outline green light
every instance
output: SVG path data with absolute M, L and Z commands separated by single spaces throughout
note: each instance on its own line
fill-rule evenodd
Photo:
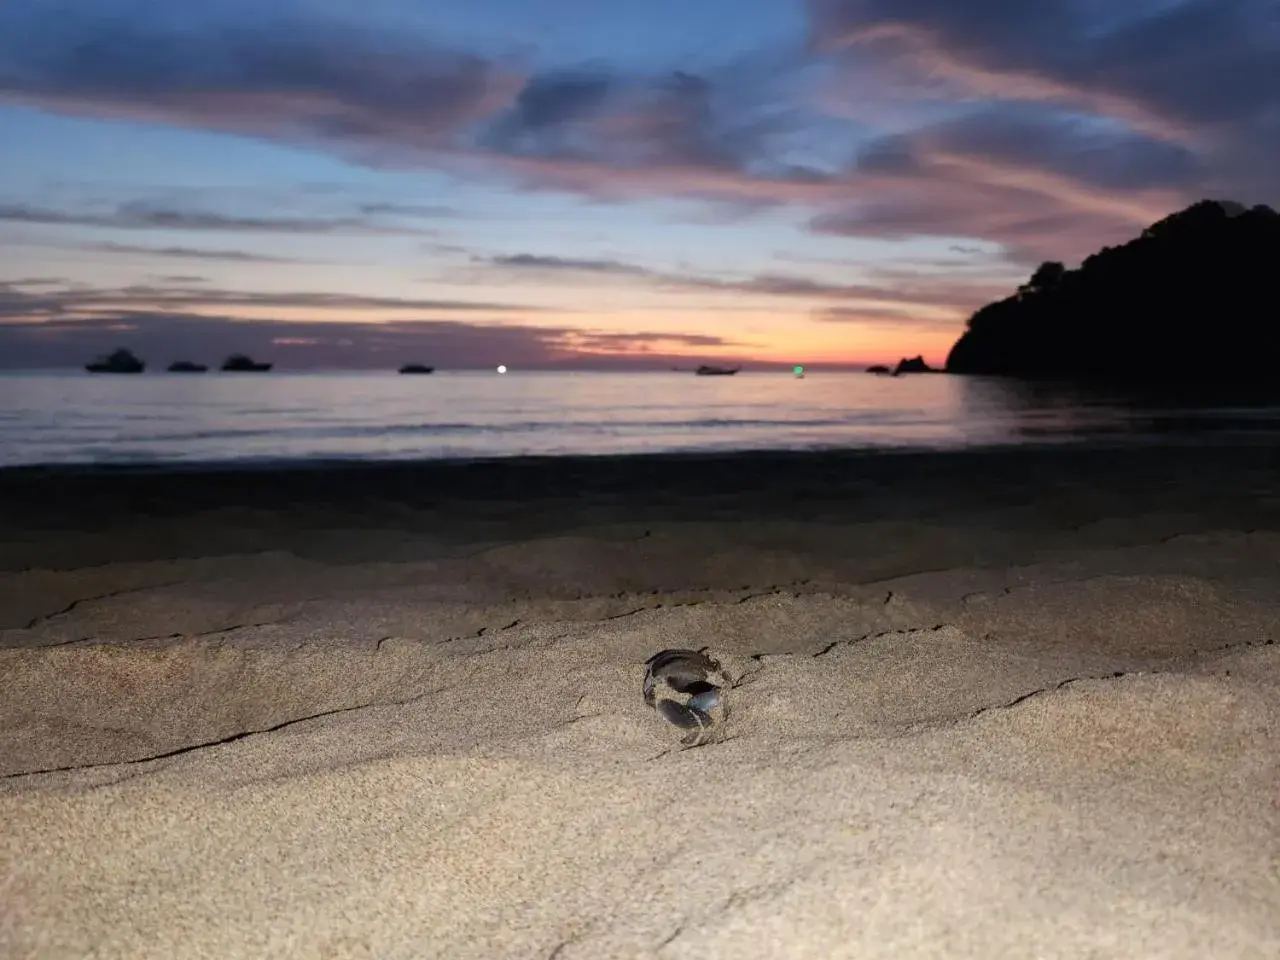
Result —
M 793 372 L 797 375 L 804 374 L 804 367 L 801 365 L 795 365 L 793 368 Z

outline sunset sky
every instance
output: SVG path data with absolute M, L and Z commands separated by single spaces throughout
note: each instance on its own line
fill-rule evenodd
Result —
M 121 344 L 159 365 L 180 357 L 214 362 L 239 349 L 286 366 L 385 367 L 416 360 L 447 366 L 660 366 L 701 360 L 859 364 L 919 353 L 939 364 L 973 308 L 1010 293 L 1046 258 L 1070 264 L 1202 196 L 1280 205 L 1280 4 L 1272 0 L 694 0 L 200 0 L 1 0 L 0 5 L 0 367 L 72 365 Z

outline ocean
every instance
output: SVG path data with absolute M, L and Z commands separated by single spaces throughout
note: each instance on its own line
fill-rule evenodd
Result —
M 811 373 L 805 376 L 748 370 L 726 378 L 673 372 L 634 373 L 446 371 L 420 377 L 378 372 L 316 372 L 96 375 L 77 371 L 0 373 L 0 466 L 109 463 L 142 464 L 379 459 L 467 458 L 544 455 L 874 448 L 946 449 L 1023 443 L 1161 442 L 1172 435 L 1269 442 L 1280 439 L 1280 405 L 1270 401 L 1142 396 L 940 375 L 877 376 L 860 373 Z

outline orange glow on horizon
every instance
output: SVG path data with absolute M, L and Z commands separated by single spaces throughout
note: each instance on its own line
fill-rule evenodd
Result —
M 904 313 L 901 323 L 871 313 L 866 320 L 825 321 L 809 309 L 765 312 L 749 308 L 740 313 L 730 310 L 691 311 L 621 310 L 605 313 L 546 312 L 506 313 L 464 310 L 414 311 L 404 310 L 242 306 L 235 311 L 247 324 L 257 320 L 378 326 L 419 324 L 439 321 L 499 327 L 515 326 L 567 331 L 559 339 L 563 358 L 653 358 L 656 367 L 677 359 L 767 363 L 788 366 L 795 364 L 860 366 L 872 363 L 891 363 L 904 356 L 924 355 L 930 364 L 939 365 L 963 329 L 963 320 L 950 324 L 936 322 L 927 307 L 918 319 Z M 222 304 L 192 304 L 182 312 L 215 318 L 226 314 Z M 318 344 L 315 336 L 275 336 L 272 344 L 285 347 Z M 154 310 L 153 304 L 120 304 L 119 309 Z M 40 317 L 34 324 L 57 322 Z

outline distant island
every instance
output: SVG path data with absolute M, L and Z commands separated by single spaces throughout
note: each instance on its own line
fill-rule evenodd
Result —
M 208 370 L 207 365 L 196 363 L 189 361 L 175 361 L 168 366 L 167 371 L 173 373 L 202 373 Z
M 901 358 L 893 368 L 882 364 L 877 364 L 867 367 L 865 372 L 878 375 L 899 376 L 904 374 L 923 373 L 941 373 L 945 371 L 930 367 L 921 354 L 911 358 Z
M 417 363 L 406 364 L 399 368 L 398 374 L 413 374 L 422 375 L 434 373 L 434 368 L 435 367 Z
M 1204 381 L 1275 375 L 1276 359 L 1271 339 L 1277 306 L 1276 270 L 1280 265 L 1280 214 L 1266 206 L 1245 207 L 1235 202 L 1203 200 L 1154 224 L 1133 241 L 1092 254 L 1074 271 L 1057 262 L 1044 262 L 1013 296 L 978 309 L 947 357 L 945 372 L 1035 379 Z
M 247 355 L 238 353 L 228 357 L 221 366 L 221 370 L 225 372 L 269 372 L 274 364 L 255 361 Z
M 929 366 L 920 354 L 912 358 L 902 358 L 891 372 L 891 376 L 898 376 L 910 373 L 934 373 L 943 372 Z

